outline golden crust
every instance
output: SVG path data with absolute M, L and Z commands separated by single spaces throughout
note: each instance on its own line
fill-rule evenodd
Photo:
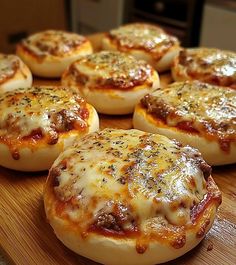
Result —
M 88 39 L 83 36 L 74 33 L 62 32 L 64 31 L 47 30 L 49 31 L 40 32 L 30 36 L 17 45 L 16 53 L 29 67 L 34 75 L 53 78 L 56 77 L 60 77 L 63 72 L 71 63 L 79 58 L 84 55 L 91 54 L 93 50 L 91 44 Z

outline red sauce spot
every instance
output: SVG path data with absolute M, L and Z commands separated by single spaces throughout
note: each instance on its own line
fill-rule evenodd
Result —
M 82 108 L 80 111 L 80 117 L 84 120 L 88 119 L 89 117 L 89 112 L 87 108 Z
M 230 149 L 230 147 L 231 141 L 228 139 L 220 139 L 219 142 L 220 148 L 227 153 L 229 153 Z
M 49 176 L 52 181 L 51 183 L 53 187 L 58 187 L 60 184 L 58 177 L 61 175 L 62 171 L 66 169 L 67 167 L 67 160 L 63 159 L 65 160 L 62 160 L 58 166 L 52 168 L 49 173 Z
M 193 189 L 196 188 L 196 183 L 193 177 L 194 176 L 191 176 L 189 182 L 190 185 Z
M 193 223 L 195 223 L 199 217 L 203 214 L 205 210 L 209 205 L 210 204 L 214 202 L 217 204 L 215 205 L 220 205 L 222 199 L 221 194 L 214 181 L 210 176 L 207 180 L 207 190 L 208 192 L 204 197 L 198 204 L 194 205 L 192 209 L 191 208 L 190 216 Z
M 193 122 L 189 121 L 182 121 L 178 123 L 177 126 L 179 129 L 190 132 L 191 133 L 199 133 L 198 130 L 196 130 L 193 126 Z
M 145 252 L 147 249 L 148 245 L 146 244 L 138 244 L 137 243 L 136 248 L 137 253 L 141 254 L 145 253 Z
M 204 197 L 202 201 L 197 204 L 192 207 L 194 208 L 192 208 L 190 213 L 192 222 L 195 223 L 198 218 L 202 212 L 206 209 L 207 205 L 211 202 L 212 198 L 212 194 L 211 193 L 207 193 Z
M 24 140 L 30 140 L 32 139 L 37 141 L 38 140 L 42 139 L 43 135 L 42 131 L 39 127 L 38 129 L 32 130 L 32 132 L 28 135 L 21 138 Z
M 92 232 L 103 235 L 109 237 L 119 238 L 136 237 L 140 233 L 138 230 L 137 226 L 134 225 L 134 226 L 129 229 L 124 230 L 122 227 L 119 227 L 119 229 L 115 230 L 111 228 L 107 228 L 103 226 L 98 226 L 95 224 L 93 224 L 89 227 L 88 232 Z
M 209 242 L 209 244 L 207 248 L 207 251 L 211 251 L 213 248 L 213 243 L 211 242 Z
M 60 216 L 63 215 L 64 212 L 66 207 L 66 203 L 64 202 L 58 201 L 56 206 L 56 210 L 55 208 L 57 214 Z
M 84 240 L 85 239 L 88 237 L 88 232 L 84 231 L 82 233 L 81 231 L 81 236 Z
M 210 219 L 206 219 L 206 220 L 201 226 L 196 235 L 197 238 L 200 238 L 204 236 L 206 232 L 207 227 L 210 223 Z
M 20 159 L 20 155 L 18 150 L 13 150 L 12 152 L 12 156 L 14 160 L 19 160 Z
M 186 242 L 186 237 L 185 235 L 181 235 L 173 241 L 171 242 L 171 246 L 175 248 L 176 249 L 182 248 L 185 244 Z
M 69 71 L 69 73 L 70 73 L 75 76 L 76 80 L 76 83 L 80 85 L 85 85 L 88 81 L 89 80 L 88 76 L 83 74 L 79 72 L 78 71 L 74 66 L 73 64 Z
M 99 227 L 95 225 L 91 225 L 89 229 L 88 230 L 89 232 L 93 232 L 104 235 L 105 236 L 116 237 L 120 238 L 121 237 L 126 237 L 126 234 L 124 230 L 118 230 L 108 229 L 104 227 Z

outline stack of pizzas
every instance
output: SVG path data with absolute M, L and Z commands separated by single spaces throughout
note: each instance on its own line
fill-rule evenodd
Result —
M 23 40 L 17 47 L 16 55 L 0 55 L 0 165 L 14 170 L 29 171 L 49 170 L 44 192 L 44 201 L 47 218 L 53 228 L 56 235 L 67 247 L 79 254 L 102 264 L 119 265 L 121 256 L 123 265 L 152 265 L 169 261 L 183 255 L 194 247 L 202 240 L 213 224 L 217 209 L 221 202 L 221 194 L 211 175 L 212 166 L 236 163 L 236 53 L 212 48 L 182 48 L 178 39 L 157 26 L 141 23 L 133 23 L 111 30 L 102 36 L 101 51 L 94 52 L 91 44 L 87 38 L 78 34 L 52 30 L 36 33 Z M 97 115 L 133 115 L 133 130 L 124 130 L 111 128 L 99 131 L 99 116 Z M 32 86 L 32 75 L 43 78 L 61 78 L 61 86 Z M 173 82 L 162 87 L 160 83 L 160 74 L 170 71 Z

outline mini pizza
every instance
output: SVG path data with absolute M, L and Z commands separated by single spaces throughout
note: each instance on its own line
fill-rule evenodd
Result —
M 211 175 L 211 168 L 201 157 L 197 150 L 188 146 L 184 146 L 164 136 L 144 132 L 137 130 L 124 130 L 106 129 L 97 133 L 89 134 L 78 141 L 76 145 L 63 152 L 54 163 L 50 170 L 44 190 L 44 202 L 46 215 L 57 237 L 69 248 L 79 254 L 102 264 L 117 265 L 151 265 L 168 261 L 179 257 L 194 247 L 201 241 L 212 225 L 218 207 L 221 202 L 221 194 Z
M 134 112 L 133 121 L 134 128 L 140 129 L 146 131 L 166 135 L 167 137 L 176 139 L 181 142 L 195 147 L 199 149 L 204 159 L 211 165 L 220 165 L 234 163 L 236 162 L 236 91 L 230 88 L 226 89 L 222 87 L 196 81 L 186 81 L 184 82 L 178 82 L 171 84 L 165 88 L 159 89 L 152 93 L 145 96 L 136 107 Z
M 172 70 L 172 74 L 173 78 L 177 81 L 193 80 L 197 80 L 215 85 L 224 86 L 230 87 L 236 89 L 236 53 L 228 51 L 221 50 L 213 48 L 190 48 L 181 50 L 174 60 Z
M 87 38 L 78 34 L 61 31 L 52 30 L 49 30 L 37 33 L 30 36 L 17 45 L 16 54 L 27 64 L 31 70 L 33 74 L 42 77 L 47 77 L 51 78 L 60 77 L 63 71 L 74 61 L 80 57 L 92 53 L 92 48 L 91 44 Z
M 177 54 L 179 50 L 179 42 L 177 38 L 168 34 L 161 28 L 157 26 L 143 23 L 131 23 L 112 30 L 106 34 L 102 40 L 102 48 L 105 50 L 118 50 L 130 54 L 138 59 L 142 59 L 146 61 L 151 65 L 159 72 L 169 70 L 174 58 Z
M 94 131 L 98 129 L 98 117 L 94 108 L 88 104 L 73 90 L 60 87 L 32 87 L 30 88 L 23 88 L 8 92 L 0 96 L 0 165 L 7 168 L 22 171 L 37 171 L 49 169 L 61 151 L 74 142 L 77 138 Z
M 32 75 L 28 67 L 24 64 L 20 58 L 15 55 L 11 55 L 1 54 L 0 52 L 0 94 L 4 92 L 13 90 L 20 87 L 30 87 L 32 84 Z
M 131 56 L 117 51 L 102 51 L 84 57 L 79 59 L 70 65 L 70 67 L 66 70 L 62 76 L 62 85 L 77 87 L 81 94 L 86 100 L 86 101 L 94 106 L 98 112 L 106 114 L 127 114 L 133 112 L 135 104 L 146 94 L 159 86 L 159 75 L 151 66 L 144 61 L 138 60 Z

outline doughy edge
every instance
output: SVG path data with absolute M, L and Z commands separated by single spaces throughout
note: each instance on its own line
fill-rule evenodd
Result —
M 44 57 L 37 57 L 34 53 L 34 55 L 30 54 L 27 50 L 24 50 L 24 47 L 20 44 L 17 45 L 16 53 L 25 63 L 31 70 L 34 76 L 35 75 L 41 77 L 46 77 L 50 78 L 61 77 L 62 74 L 65 69 L 72 63 L 78 59 L 82 56 L 88 55 L 92 53 L 93 49 L 91 44 L 89 40 L 87 40 L 83 43 L 76 49 L 67 55 L 62 57 L 54 56 L 49 55 Z
M 198 149 L 207 163 L 213 166 L 218 165 L 222 165 L 231 164 L 236 162 L 236 143 L 232 142 L 230 146 L 230 151 L 231 152 L 227 153 L 222 150 L 221 149 L 217 140 L 213 140 L 211 141 L 201 136 L 185 132 L 175 127 L 170 127 L 162 122 L 162 121 L 154 118 L 146 112 L 146 109 L 141 107 L 140 103 L 136 105 L 133 116 L 133 127 L 140 130 L 148 132 L 161 134 L 166 136 L 171 139 L 175 139 L 185 145 L 189 145 L 194 147 Z
M 22 146 L 18 145 L 19 155 L 20 156 L 19 160 L 13 159 L 12 155 L 8 146 L 0 141 L 0 165 L 7 168 L 20 171 L 27 171 L 31 172 L 38 171 L 48 170 L 52 165 L 55 160 L 62 151 L 69 146 L 70 146 L 80 137 L 84 135 L 84 132 L 73 130 L 59 135 L 59 141 L 54 145 L 49 145 L 45 142 L 37 144 L 32 147 L 26 147 L 24 142 Z M 89 129 L 88 133 L 96 131 L 99 129 L 99 120 L 98 115 L 96 111 L 93 107 L 89 105 L 90 111 L 89 125 Z
M 133 113 L 135 106 L 140 99 L 145 95 L 152 92 L 152 91 L 160 86 L 160 81 L 158 73 L 154 70 L 150 80 L 153 80 L 153 85 L 149 86 L 146 84 L 136 86 L 131 89 L 127 90 L 120 90 L 115 88 L 113 89 L 105 89 L 93 87 L 89 84 L 89 86 L 86 84 L 81 86 L 71 79 L 71 74 L 66 70 L 63 75 L 61 82 L 63 86 L 69 86 L 79 90 L 79 92 L 84 99 L 89 103 L 94 106 L 99 113 L 111 115 L 120 115 Z
M 70 229 L 64 223 L 61 219 L 55 217 L 48 219 L 57 237 L 63 244 L 76 253 L 87 258 L 106 265 L 121 265 L 120 260 L 122 256 L 122 265 L 152 265 L 169 261 L 179 257 L 185 254 L 199 244 L 204 237 L 198 238 L 197 239 L 195 230 L 186 232 L 186 244 L 181 248 L 177 249 L 169 245 L 158 242 L 151 242 L 147 250 L 143 254 L 139 254 L 136 250 L 136 241 L 134 240 L 117 239 L 94 234 L 89 234 L 86 238 L 82 238 L 81 235 Z M 211 206 L 212 213 L 210 216 L 210 222 L 204 234 L 204 235 L 208 232 L 212 225 L 214 220 L 216 211 L 214 206 Z

